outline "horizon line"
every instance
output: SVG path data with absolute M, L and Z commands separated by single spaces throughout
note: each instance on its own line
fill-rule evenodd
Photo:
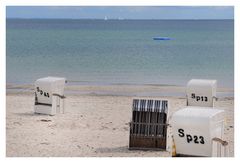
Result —
M 171 19 L 173 18 L 167 19 L 157 19 L 151 18 L 153 19 L 148 18 L 144 19 L 143 17 L 143 19 L 135 18 L 125 18 L 127 19 L 123 18 L 119 19 L 120 18 L 109 18 L 106 20 L 103 19 L 105 18 L 25 18 L 13 17 L 7 18 L 6 16 L 6 19 L 41 19 L 54 20 L 55 19 L 60 20 L 67 20 L 65 19 L 72 20 L 105 20 L 103 21 L 116 20 L 122 21 L 127 20 L 234 20 L 234 18 L 209 18 L 211 19 L 199 18 L 194 19 L 192 18 L 187 18 Z

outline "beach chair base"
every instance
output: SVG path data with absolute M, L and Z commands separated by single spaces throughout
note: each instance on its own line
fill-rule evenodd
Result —
M 202 156 L 190 155 L 180 154 L 176 154 L 176 157 L 205 157 L 207 156 Z
M 154 138 L 144 137 L 130 136 L 129 149 L 133 149 L 150 150 L 166 150 L 166 138 Z

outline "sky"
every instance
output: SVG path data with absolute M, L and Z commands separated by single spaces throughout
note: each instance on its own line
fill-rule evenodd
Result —
M 103 19 L 106 17 L 109 19 L 120 19 L 118 18 L 125 19 L 234 19 L 234 7 L 230 6 L 156 6 L 142 7 L 144 6 L 137 7 L 107 6 L 109 7 L 97 6 L 90 7 L 84 6 L 7 6 L 6 10 L 6 14 L 7 18 L 59 18 L 82 19 Z

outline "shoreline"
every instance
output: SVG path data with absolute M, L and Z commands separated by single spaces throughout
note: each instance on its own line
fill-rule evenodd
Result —
M 135 85 L 131 84 L 120 84 L 98 85 L 71 85 L 67 84 L 65 87 L 65 94 L 68 95 L 83 95 L 112 96 L 140 96 L 145 97 L 143 96 L 158 97 L 184 97 L 184 99 L 186 95 L 185 90 L 186 92 L 186 86 L 168 85 L 143 84 L 142 85 L 138 84 Z M 6 84 L 6 93 L 7 95 L 14 94 L 30 94 L 34 93 L 34 85 L 32 84 L 24 84 L 20 85 Z M 225 88 L 221 87 L 223 88 L 217 88 L 217 97 L 221 98 L 228 97 L 234 97 L 234 89 L 232 88 Z

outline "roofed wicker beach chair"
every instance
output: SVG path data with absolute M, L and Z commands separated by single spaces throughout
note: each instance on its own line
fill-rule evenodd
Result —
M 197 79 L 193 79 L 189 81 L 187 85 L 187 106 L 197 106 L 208 107 L 212 107 L 214 106 L 214 102 L 217 100 L 216 95 L 217 84 L 217 80 L 209 80 Z
M 190 106 L 183 109 L 181 109 L 174 113 L 172 117 L 172 125 L 174 140 L 176 148 L 176 152 L 178 156 L 191 156 L 220 157 L 224 157 L 228 156 L 228 143 L 223 140 L 224 136 L 224 110 L 208 107 L 200 107 Z
M 167 122 L 168 116 L 168 101 L 166 100 L 161 100 L 141 99 L 135 99 L 133 100 L 132 111 L 132 119 L 130 123 L 130 134 L 129 149 L 149 149 L 162 150 L 166 150 L 167 146 L 167 135 L 168 137 L 167 130 L 168 126 Z
M 64 92 L 64 88 L 66 81 L 66 79 L 65 78 L 53 77 L 44 77 L 46 78 L 41 78 L 35 81 L 35 95 L 34 112 L 37 113 L 43 114 L 54 115 L 58 113 L 64 113 L 64 97 L 65 99 Z

